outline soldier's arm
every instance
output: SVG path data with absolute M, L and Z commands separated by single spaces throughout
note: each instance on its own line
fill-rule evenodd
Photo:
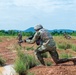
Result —
M 26 39 L 26 42 L 29 43 L 35 43 L 36 41 L 39 37 L 39 32 L 37 32 L 33 35 L 35 36 L 31 39 Z

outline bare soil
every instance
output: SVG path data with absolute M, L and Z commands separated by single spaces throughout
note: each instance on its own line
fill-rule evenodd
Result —
M 27 71 L 34 73 L 36 75 L 76 75 L 76 66 L 72 64 L 74 63 L 73 62 L 69 62 L 57 65 L 56 66 L 51 57 L 47 58 L 45 60 L 53 63 L 52 66 L 38 66 L 34 67 Z M 15 48 L 17 45 L 18 47 L 17 40 L 15 38 L 8 40 L 8 38 L 0 38 L 2 41 L 1 43 L 0 41 L 0 56 L 4 59 L 6 60 L 6 64 L 13 64 L 17 55 Z M 64 53 L 73 54 L 71 55 L 76 56 L 76 52 L 73 51 L 69 49 L 62 51 L 57 49 L 58 53 L 60 54 L 64 52 Z M 22 46 L 24 50 L 25 48 L 25 47 L 29 46 L 30 47 L 34 46 L 32 47 L 36 48 L 36 44 L 32 44 L 22 43 Z M 27 51 L 29 54 L 33 54 L 33 51 Z M 76 40 L 71 40 L 75 43 L 76 43 Z M 26 50 L 24 51 L 26 52 Z

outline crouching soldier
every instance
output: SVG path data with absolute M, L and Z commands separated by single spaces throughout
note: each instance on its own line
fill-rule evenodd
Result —
M 71 36 L 66 33 L 63 34 L 64 38 L 69 39 L 71 39 Z
M 34 28 L 36 32 L 34 35 L 35 36 L 31 39 L 26 39 L 27 44 L 28 43 L 32 43 L 36 42 L 36 41 L 40 36 L 41 41 L 40 39 L 40 44 L 39 45 L 35 51 L 35 52 L 37 56 L 37 57 L 43 66 L 44 64 L 45 66 L 45 63 L 43 57 L 41 55 L 42 53 L 49 52 L 52 58 L 56 64 L 58 64 L 66 62 L 71 61 L 75 62 L 76 60 L 76 58 L 68 59 L 64 58 L 66 59 L 59 59 L 59 56 L 56 50 L 56 45 L 55 41 L 54 41 L 52 36 L 51 35 L 47 30 L 43 28 L 43 26 L 39 24 L 40 25 L 36 25 Z
M 20 31 L 18 34 L 18 38 L 17 36 L 19 46 L 21 46 L 22 41 L 23 43 L 22 36 L 21 32 Z

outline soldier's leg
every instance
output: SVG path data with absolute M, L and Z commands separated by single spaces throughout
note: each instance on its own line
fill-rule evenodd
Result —
M 51 54 L 51 55 L 53 59 L 56 64 L 64 63 L 69 61 L 71 60 L 64 58 L 66 59 L 59 59 L 59 56 L 56 50 L 56 48 L 53 48 L 53 50 L 48 52 Z
M 35 54 L 36 53 L 38 59 L 42 65 L 45 65 L 45 63 L 42 55 L 41 54 L 45 52 L 42 48 L 41 46 L 39 47 L 35 50 Z
M 19 46 L 21 46 L 21 44 L 22 43 L 18 42 Z
M 45 65 L 45 63 L 43 59 L 43 57 L 42 57 L 40 52 L 37 52 L 36 54 L 38 59 L 42 65 Z
M 19 40 L 18 43 L 20 47 L 22 42 L 23 44 L 23 40 Z
M 59 59 L 59 56 L 56 50 L 54 49 L 51 51 L 49 51 L 50 55 L 55 63 L 57 64 Z
M 74 63 L 75 66 L 76 64 L 76 57 L 71 57 L 73 58 L 68 59 Z

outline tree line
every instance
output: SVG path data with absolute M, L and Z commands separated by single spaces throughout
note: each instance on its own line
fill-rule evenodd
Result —
M 7 30 L 0 30 L 0 36 L 17 36 L 19 32 L 21 32 L 23 36 L 29 36 L 34 34 L 36 32 L 29 32 L 21 31 L 11 30 L 5 31 Z M 68 32 L 64 31 L 66 32 L 60 31 L 54 31 L 52 32 L 48 31 L 54 36 L 63 35 L 63 33 L 66 33 L 72 36 L 76 36 L 76 31 Z

